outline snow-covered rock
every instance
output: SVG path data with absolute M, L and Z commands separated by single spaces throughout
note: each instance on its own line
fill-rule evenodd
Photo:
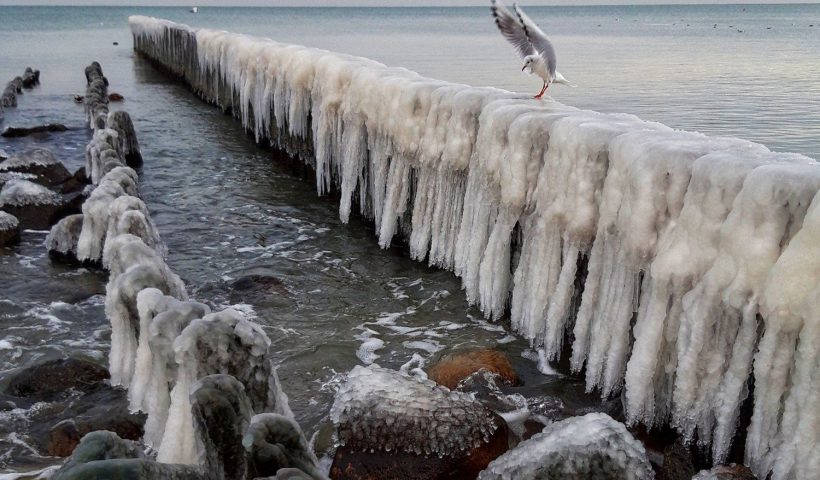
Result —
M 520 479 L 549 479 L 558 478 L 596 480 L 651 480 L 654 475 L 642 444 L 631 435 L 624 425 L 601 413 L 594 413 L 579 417 L 575 417 L 549 425 L 542 432 L 523 442 L 491 463 L 479 476 L 480 480 L 501 479 L 509 480 Z

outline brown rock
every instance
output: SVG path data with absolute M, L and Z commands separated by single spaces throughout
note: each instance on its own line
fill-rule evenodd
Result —
M 502 353 L 496 350 L 486 349 L 480 349 L 447 354 L 429 369 L 428 374 L 430 379 L 451 389 L 455 389 L 461 381 L 481 369 L 485 369 L 500 376 L 503 381 L 512 385 L 519 384 L 519 378 L 507 357 Z
M 109 95 L 108 97 L 110 102 L 121 102 L 125 100 L 123 96 L 120 94 L 115 92 L 110 94 Z

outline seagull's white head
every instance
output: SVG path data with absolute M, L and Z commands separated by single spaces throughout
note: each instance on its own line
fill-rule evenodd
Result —
M 522 69 L 522 71 L 529 69 L 529 73 L 532 74 L 534 73 L 533 68 L 537 59 L 538 59 L 538 55 L 532 54 L 534 55 L 529 55 L 524 58 L 524 63 Z

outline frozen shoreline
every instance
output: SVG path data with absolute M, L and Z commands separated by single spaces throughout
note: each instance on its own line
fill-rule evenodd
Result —
M 747 443 L 747 461 L 760 476 L 773 469 L 777 478 L 810 478 L 819 467 L 808 461 L 820 446 L 809 392 L 817 390 L 817 323 L 820 295 L 816 250 L 820 200 L 812 201 L 820 187 L 820 167 L 810 158 L 773 152 L 749 142 L 676 131 L 626 115 L 604 115 L 549 102 L 538 103 L 502 91 L 440 82 L 364 59 L 213 30 L 197 30 L 157 19 L 131 17 L 136 49 L 185 79 L 203 98 L 232 111 L 257 137 L 302 158 L 316 169 L 319 194 L 335 187 L 341 191 L 340 217 L 346 221 L 355 203 L 376 225 L 383 248 L 400 232 L 408 238 L 412 257 L 453 271 L 461 277 L 469 300 L 479 305 L 488 317 L 498 318 L 510 304 L 513 328 L 543 347 L 548 358 L 558 356 L 571 329 L 573 368 L 586 373 L 587 387 L 611 395 L 625 388 L 628 420 L 648 424 L 672 423 L 686 436 L 710 445 L 718 462 L 728 452 L 753 367 L 755 410 Z M 520 260 L 515 264 L 514 243 L 520 244 Z

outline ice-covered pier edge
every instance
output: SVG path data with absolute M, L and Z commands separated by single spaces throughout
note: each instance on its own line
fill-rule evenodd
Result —
M 669 423 L 711 449 L 717 463 L 726 457 L 737 429 L 739 410 L 754 377 L 754 411 L 746 443 L 746 460 L 762 479 L 771 471 L 774 479 L 820 479 L 820 194 L 820 165 L 808 157 L 772 152 L 756 143 L 675 130 L 631 116 L 582 111 L 550 100 L 540 102 L 501 90 L 448 83 L 361 58 L 221 31 L 193 28 L 164 20 L 138 16 L 129 18 L 136 50 L 187 81 L 205 99 L 233 112 L 256 136 L 303 159 L 315 169 L 319 194 L 335 189 L 341 193 L 340 216 L 345 221 L 354 205 L 376 224 L 380 246 L 387 247 L 395 235 L 405 236 L 413 258 L 453 271 L 462 278 L 467 297 L 489 317 L 498 318 L 509 309 L 513 327 L 552 358 L 571 348 L 572 369 L 586 374 L 587 387 L 608 396 L 623 392 L 629 422 L 651 425 Z

